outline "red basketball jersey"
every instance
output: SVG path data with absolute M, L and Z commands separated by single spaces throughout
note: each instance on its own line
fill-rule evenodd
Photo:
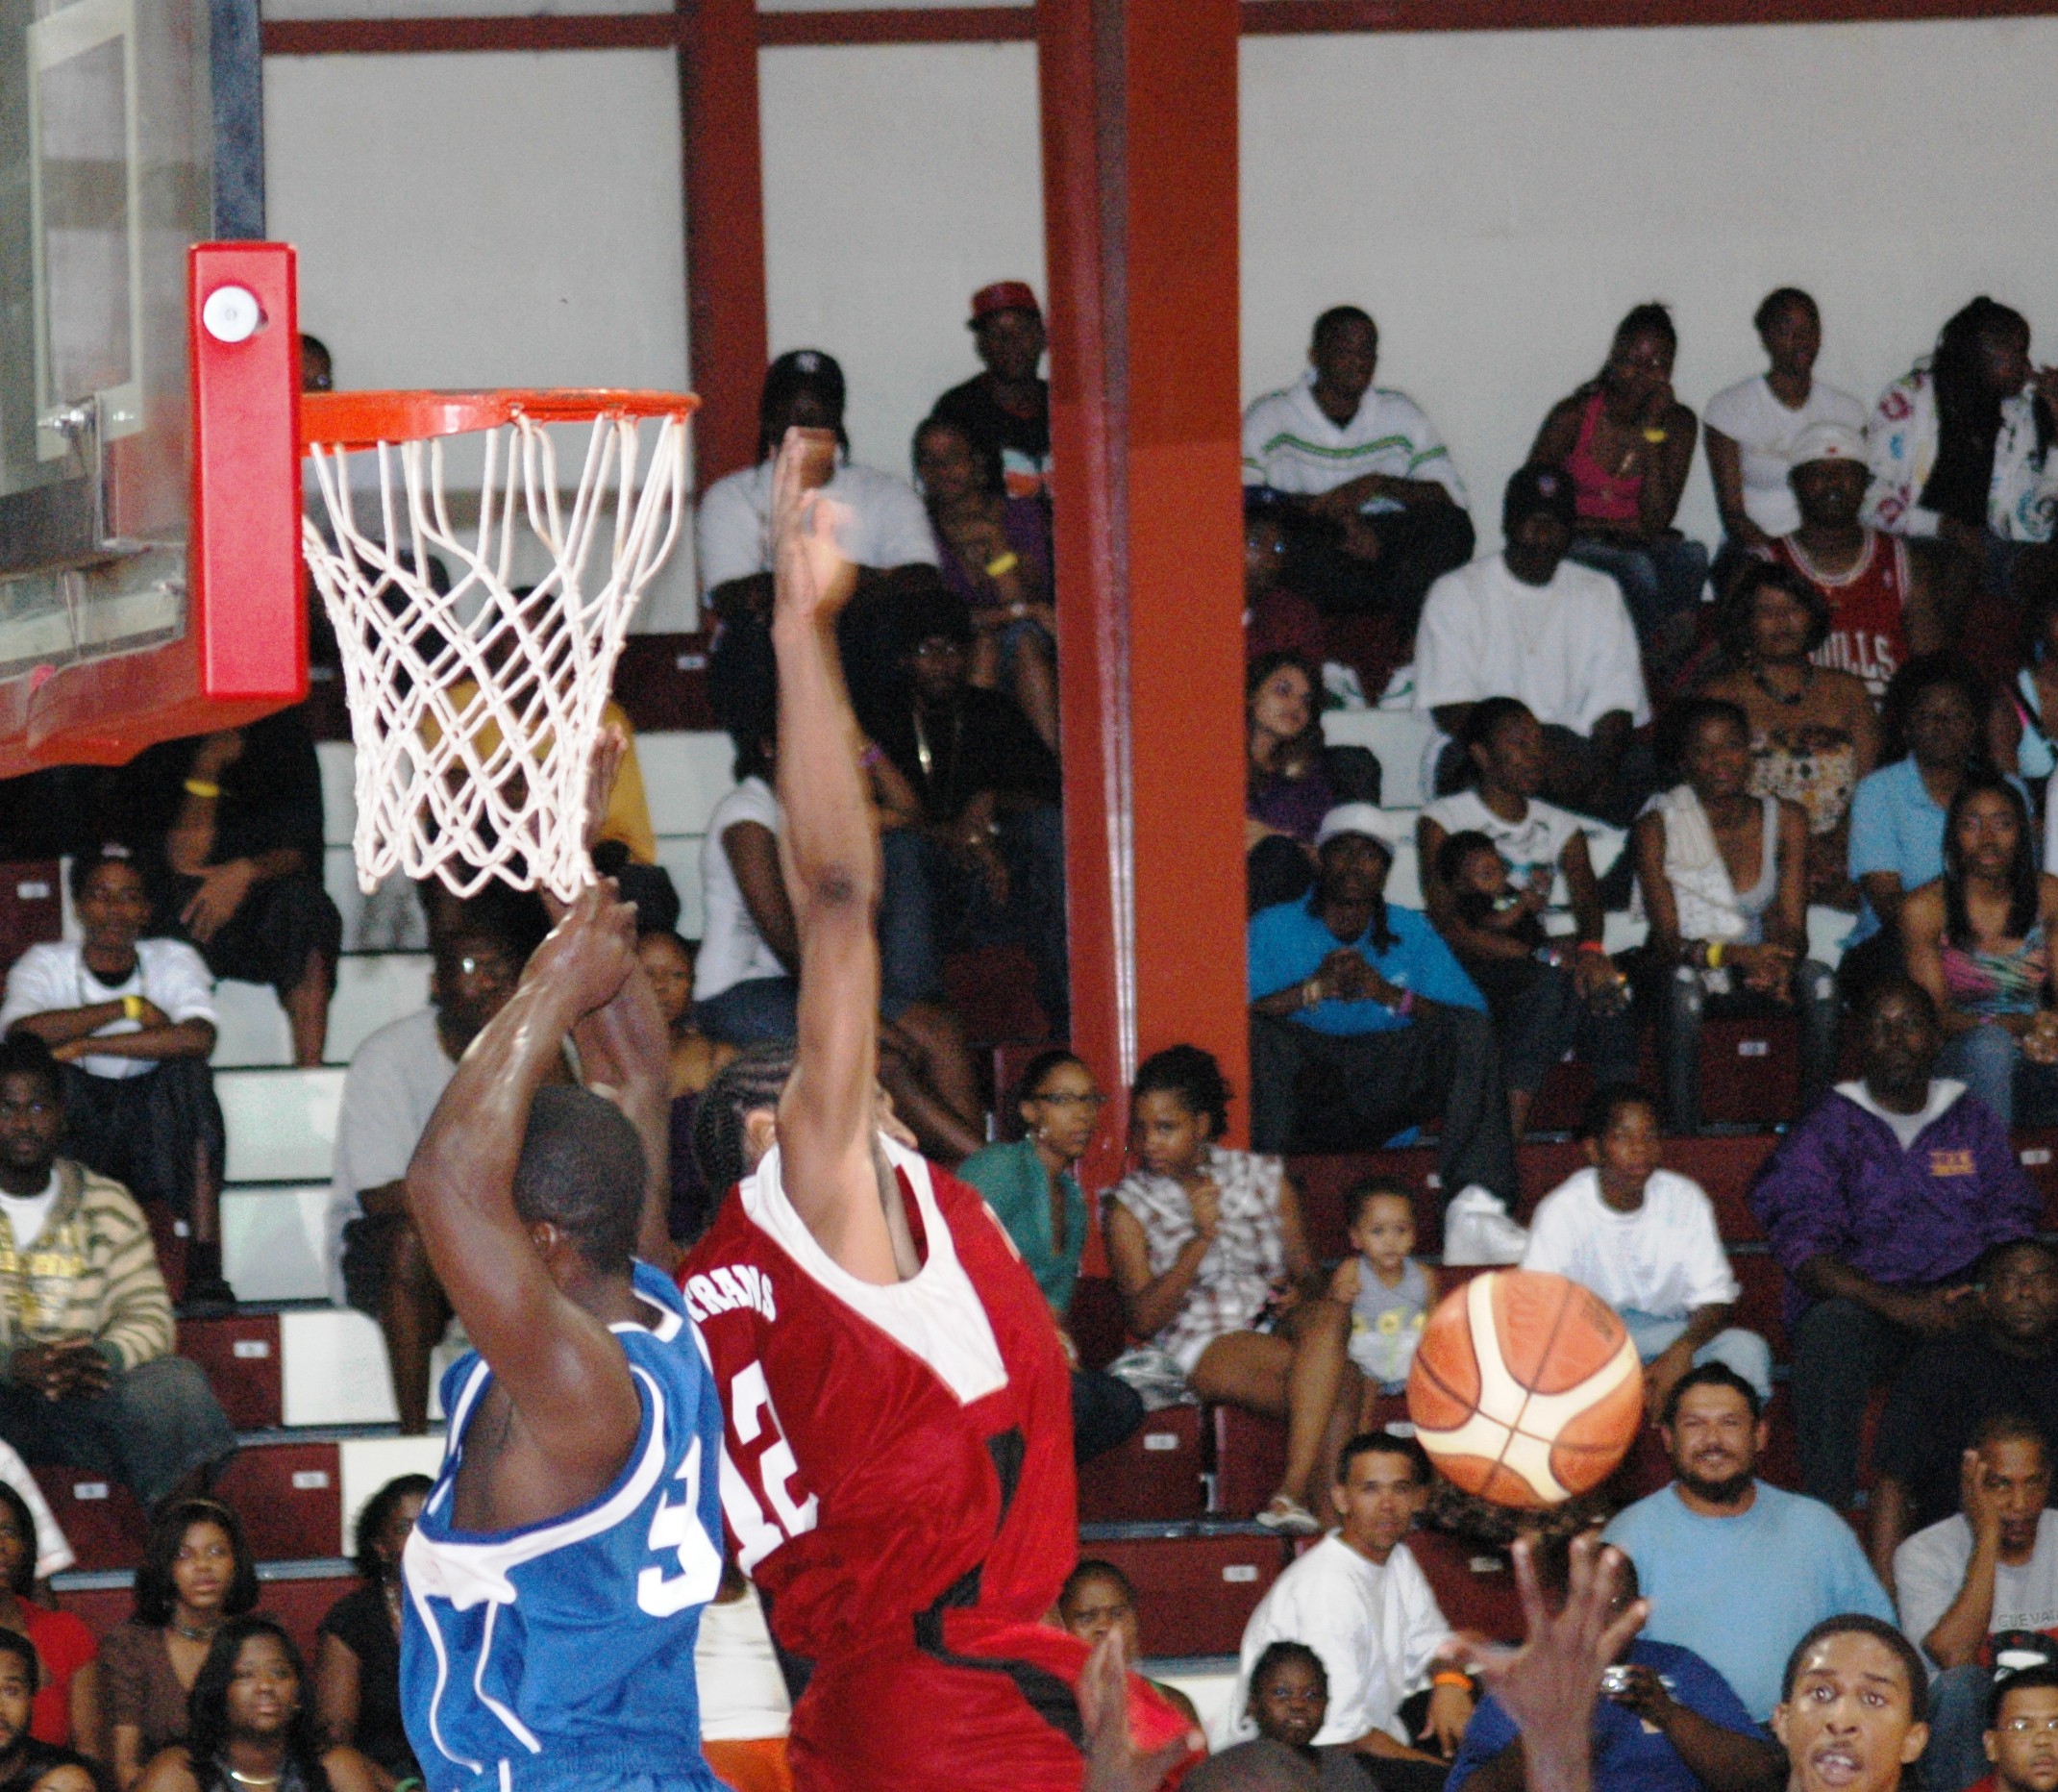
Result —
M 738 1562 L 763 1592 L 772 1634 L 808 1677 L 795 1707 L 790 1751 L 798 1786 L 842 1792 L 1029 1792 L 1079 1786 L 1082 1770 L 1074 1687 L 1084 1646 L 1042 1625 L 1078 1553 L 1068 1372 L 1052 1315 L 1036 1283 L 979 1195 L 921 1158 L 888 1143 L 924 1263 L 908 1282 L 879 1287 L 844 1273 L 817 1244 L 781 1188 L 778 1151 L 738 1185 L 681 1271 L 681 1283 L 715 1366 L 726 1413 L 723 1506 Z M 1171 1735 L 1158 1712 L 1131 1699 L 1138 1737 Z
M 1887 683 L 1909 656 L 1903 615 L 1911 585 L 1906 543 L 1899 537 L 1868 529 L 1865 547 L 1853 566 L 1842 575 L 1827 573 L 1809 560 L 1793 536 L 1778 538 L 1773 545 L 1773 560 L 1795 571 L 1819 591 L 1831 608 L 1830 633 L 1811 658 L 1822 666 L 1851 672 L 1863 680 L 1875 699 L 1883 695 Z

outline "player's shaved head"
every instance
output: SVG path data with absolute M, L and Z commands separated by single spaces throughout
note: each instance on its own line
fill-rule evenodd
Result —
M 641 1142 L 632 1123 L 612 1104 L 583 1088 L 550 1084 L 535 1092 L 514 1178 L 513 1198 L 517 1214 L 526 1223 L 549 1222 L 567 1237 L 591 1268 L 602 1274 L 626 1274 L 634 1252 L 647 1172 Z
M 1317 1770 L 1291 1749 L 1275 1741 L 1260 1739 L 1234 1747 L 1197 1764 L 1180 1782 L 1186 1792 L 1313 1792 L 1319 1783 Z

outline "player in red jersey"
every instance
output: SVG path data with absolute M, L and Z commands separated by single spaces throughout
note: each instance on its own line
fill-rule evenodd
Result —
M 796 1786 L 811 1792 L 1078 1792 L 1085 1766 L 1078 1691 L 1087 1646 L 1043 1623 L 1078 1553 L 1067 1369 L 1057 1334 L 1036 1284 L 979 1196 L 884 1132 L 876 1075 L 880 965 L 873 922 L 882 874 L 877 823 L 860 783 L 860 739 L 838 671 L 831 626 L 855 574 L 835 553 L 833 507 L 807 487 L 808 439 L 796 430 L 781 448 L 773 483 L 781 863 L 801 949 L 797 1047 L 748 1052 L 704 1094 L 696 1146 L 712 1186 L 736 1185 L 680 1274 L 716 1371 L 728 1427 L 720 1490 L 735 1556 L 763 1592 L 773 1633 L 800 1680 L 789 1747 Z M 1129 1679 L 1130 1724 L 1142 1760 L 1178 1743 L 1185 1723 L 1138 1679 Z

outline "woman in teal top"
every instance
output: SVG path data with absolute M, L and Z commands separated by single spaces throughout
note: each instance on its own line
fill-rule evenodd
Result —
M 1104 1101 L 1089 1069 L 1068 1050 L 1054 1047 L 1032 1058 L 1018 1084 L 1015 1105 L 1024 1135 L 1011 1142 L 991 1144 L 965 1159 L 955 1174 L 982 1194 L 1010 1236 L 1052 1307 L 1072 1363 L 1072 1393 L 1076 1459 L 1081 1462 L 1123 1442 L 1140 1427 L 1145 1409 L 1135 1391 L 1111 1376 L 1080 1367 L 1064 1323 L 1079 1273 L 1089 1215 L 1075 1168 L 1091 1141 Z

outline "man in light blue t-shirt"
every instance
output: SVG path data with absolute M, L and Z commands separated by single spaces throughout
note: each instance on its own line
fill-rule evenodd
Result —
M 1693 1650 L 1723 1675 L 1756 1721 L 1765 1722 L 1779 1700 L 1782 1672 L 1793 1648 L 1817 1622 L 1854 1611 L 1892 1623 L 1895 1610 L 1848 1526 L 1826 1505 L 1760 1482 L 1754 1469 L 1767 1441 L 1758 1397 L 1749 1384 L 1725 1365 L 1710 1362 L 1680 1378 L 1666 1405 L 1661 1429 L 1675 1481 L 1619 1514 L 1603 1533 L 1635 1560 L 1649 1611 L 1646 1636 Z

